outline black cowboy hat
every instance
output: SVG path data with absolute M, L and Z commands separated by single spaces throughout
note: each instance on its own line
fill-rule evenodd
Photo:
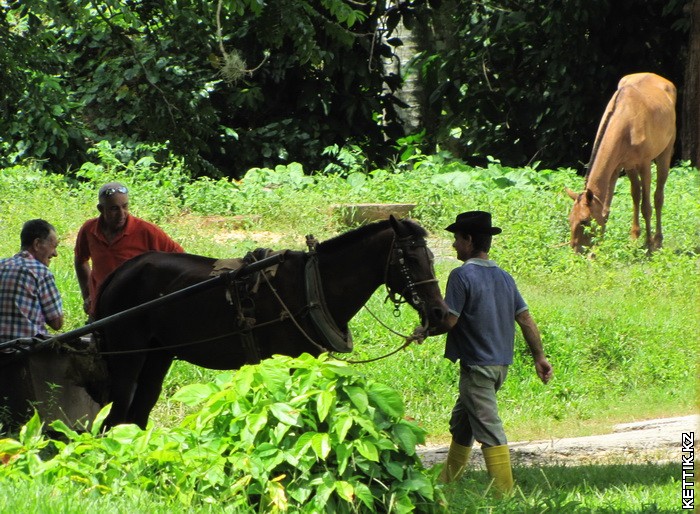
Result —
M 457 215 L 455 222 L 444 229 L 450 232 L 459 232 L 467 234 L 475 234 L 496 235 L 502 232 L 501 228 L 492 226 L 491 214 L 484 211 L 469 211 Z

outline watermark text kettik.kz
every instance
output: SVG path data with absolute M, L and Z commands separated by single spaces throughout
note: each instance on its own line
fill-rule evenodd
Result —
M 682 510 L 689 510 L 694 508 L 694 446 L 694 432 L 682 432 L 682 448 L 681 452 L 682 470 Z

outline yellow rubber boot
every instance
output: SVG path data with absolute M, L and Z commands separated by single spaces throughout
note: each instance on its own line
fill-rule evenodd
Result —
M 483 447 L 482 451 L 489 476 L 493 479 L 494 486 L 496 491 L 504 495 L 509 494 L 512 490 L 514 485 L 510 458 L 509 446 L 505 445 L 489 447 Z
M 447 459 L 439 478 L 442 483 L 450 483 L 459 480 L 466 468 L 471 452 L 471 447 L 463 446 L 452 440 L 448 453 Z

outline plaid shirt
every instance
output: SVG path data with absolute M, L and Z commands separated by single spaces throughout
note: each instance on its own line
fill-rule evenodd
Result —
M 39 334 L 48 334 L 46 327 L 46 320 L 54 319 L 62 315 L 63 311 L 61 297 L 56 285 L 54 277 L 49 268 L 36 259 L 28 251 L 22 251 L 14 256 L 0 260 L 0 341 L 5 341 L 23 337 L 32 337 Z

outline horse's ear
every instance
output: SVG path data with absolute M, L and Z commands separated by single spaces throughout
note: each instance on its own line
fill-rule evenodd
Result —
M 398 221 L 392 213 L 389 218 L 392 228 L 398 237 L 405 237 L 411 234 L 403 226 L 399 220 Z
M 566 189 L 566 192 L 571 199 L 575 201 L 578 199 L 578 194 L 572 190 L 568 188 L 564 188 Z
M 586 189 L 585 194 L 586 202 L 587 204 L 591 204 L 595 196 L 593 192 L 589 189 Z

